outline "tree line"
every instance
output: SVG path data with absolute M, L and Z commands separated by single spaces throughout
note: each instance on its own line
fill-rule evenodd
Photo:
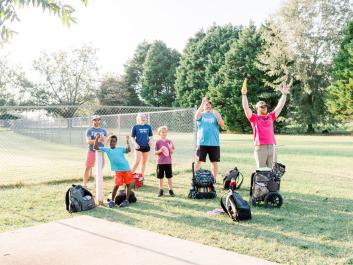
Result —
M 19 68 L 10 69 L 4 59 L 0 60 L 0 105 L 12 104 L 55 105 L 80 105 L 88 102 L 103 105 L 134 105 L 188 107 L 198 105 L 203 97 L 207 96 L 223 116 L 228 130 L 246 132 L 251 130 L 241 108 L 241 84 L 244 78 L 248 78 L 248 92 L 249 102 L 254 105 L 258 100 L 265 100 L 271 107 L 275 106 L 280 95 L 279 89 L 285 82 L 291 86 L 291 94 L 282 116 L 276 125 L 278 130 L 285 130 L 289 128 L 302 128 L 311 133 L 322 126 L 342 124 L 353 121 L 353 19 L 352 0 L 286 0 L 277 13 L 258 27 L 251 23 L 247 26 L 239 25 L 214 25 L 206 30 L 200 30 L 188 40 L 182 53 L 170 48 L 162 41 L 148 42 L 144 41 L 138 45 L 132 57 L 127 61 L 121 74 L 110 73 L 100 74 L 97 65 L 96 49 L 86 46 L 68 51 L 62 51 L 49 54 L 45 52 L 32 64 L 40 79 L 35 81 L 29 81 Z M 16 96 L 12 95 L 6 88 L 16 89 Z M 58 115 L 65 116 L 65 112 Z

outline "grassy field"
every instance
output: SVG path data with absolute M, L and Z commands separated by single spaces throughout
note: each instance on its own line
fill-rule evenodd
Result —
M 289 136 L 278 136 L 279 156 L 278 160 L 287 166 L 287 172 L 283 178 L 281 189 L 285 204 L 279 209 L 252 208 L 253 220 L 236 224 L 225 215 L 211 216 L 206 212 L 219 207 L 219 199 L 211 200 L 191 200 L 187 198 L 191 175 L 191 171 L 186 162 L 179 163 L 174 167 L 175 175 L 174 181 L 177 197 L 173 198 L 166 196 L 157 199 L 158 188 L 154 173 L 155 166 L 151 163 L 146 178 L 146 186 L 137 191 L 138 202 L 125 209 L 100 207 L 84 213 L 80 213 L 149 230 L 222 248 L 240 253 L 254 256 L 285 264 L 353 264 L 353 137 Z M 64 194 L 71 183 L 79 183 L 81 179 L 82 161 L 85 151 L 81 148 L 45 143 L 17 135 L 5 135 L 13 140 L 1 145 L 2 152 L 7 151 L 7 156 L 2 157 L 0 181 L 0 232 L 13 230 L 18 228 L 70 217 L 64 208 Z M 239 192 L 248 199 L 249 177 L 254 168 L 252 139 L 250 135 L 222 135 L 222 159 L 220 170 L 222 174 L 237 165 L 246 178 L 243 186 Z M 32 171 L 31 178 L 20 176 L 14 179 L 4 181 L 3 176 L 15 165 L 26 174 Z M 182 159 L 187 162 L 190 152 L 180 145 L 191 139 L 183 139 L 179 145 L 180 151 L 175 160 Z M 47 177 L 46 173 L 65 172 L 65 168 L 77 169 L 77 174 L 70 174 L 56 178 Z M 109 173 L 105 180 L 105 193 L 108 194 L 113 184 L 113 179 Z M 218 196 L 222 194 L 221 185 L 217 184 Z M 94 186 L 92 180 L 88 187 L 93 190 Z

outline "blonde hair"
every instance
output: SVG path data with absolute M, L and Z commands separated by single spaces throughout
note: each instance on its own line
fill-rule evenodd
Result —
M 168 131 L 168 127 L 166 126 L 161 126 L 157 129 L 157 133 L 160 134 L 160 132 L 164 129 Z
M 145 121 L 147 121 L 147 117 L 145 113 L 138 113 L 136 117 L 136 122 L 139 123 L 140 123 L 142 117 L 146 118 L 145 119 Z

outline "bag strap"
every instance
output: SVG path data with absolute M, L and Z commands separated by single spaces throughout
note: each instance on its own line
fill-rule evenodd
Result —
M 244 178 L 242 174 L 242 173 L 239 172 L 239 174 L 237 178 L 240 179 L 241 176 L 241 179 L 238 184 L 237 183 L 236 189 L 239 189 L 241 186 L 244 180 Z
M 68 211 L 71 213 L 71 212 L 69 208 L 69 197 L 70 189 L 72 188 L 69 188 L 66 193 L 65 197 L 66 209 Z
M 230 218 L 234 221 L 238 221 L 237 218 L 236 218 L 230 214 L 228 210 L 223 202 L 223 200 L 224 196 L 228 196 L 228 193 L 224 193 L 226 194 L 222 195 L 221 200 L 220 199 L 221 206 L 225 213 L 227 213 Z

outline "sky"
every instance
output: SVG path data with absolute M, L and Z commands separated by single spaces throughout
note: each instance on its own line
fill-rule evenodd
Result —
M 213 24 L 222 25 L 229 23 L 236 25 L 248 25 L 251 20 L 258 26 L 277 11 L 284 0 L 89 0 L 87 8 L 78 0 L 65 1 L 71 3 L 76 9 L 75 16 L 79 22 L 68 28 L 63 25 L 60 19 L 47 13 L 43 13 L 41 9 L 31 8 L 22 9 L 18 12 L 21 22 L 10 25 L 18 34 L 14 36 L 10 43 L 5 45 L 0 51 L 0 56 L 7 54 L 11 62 L 22 65 L 29 76 L 33 73 L 32 64 L 33 60 L 37 58 L 42 50 L 52 52 L 65 49 L 75 48 L 88 44 L 98 49 L 98 64 L 102 73 L 107 72 L 122 73 L 124 64 L 132 56 L 137 45 L 143 41 L 163 40 L 170 47 L 182 52 L 189 38 L 201 29 L 206 29 Z

